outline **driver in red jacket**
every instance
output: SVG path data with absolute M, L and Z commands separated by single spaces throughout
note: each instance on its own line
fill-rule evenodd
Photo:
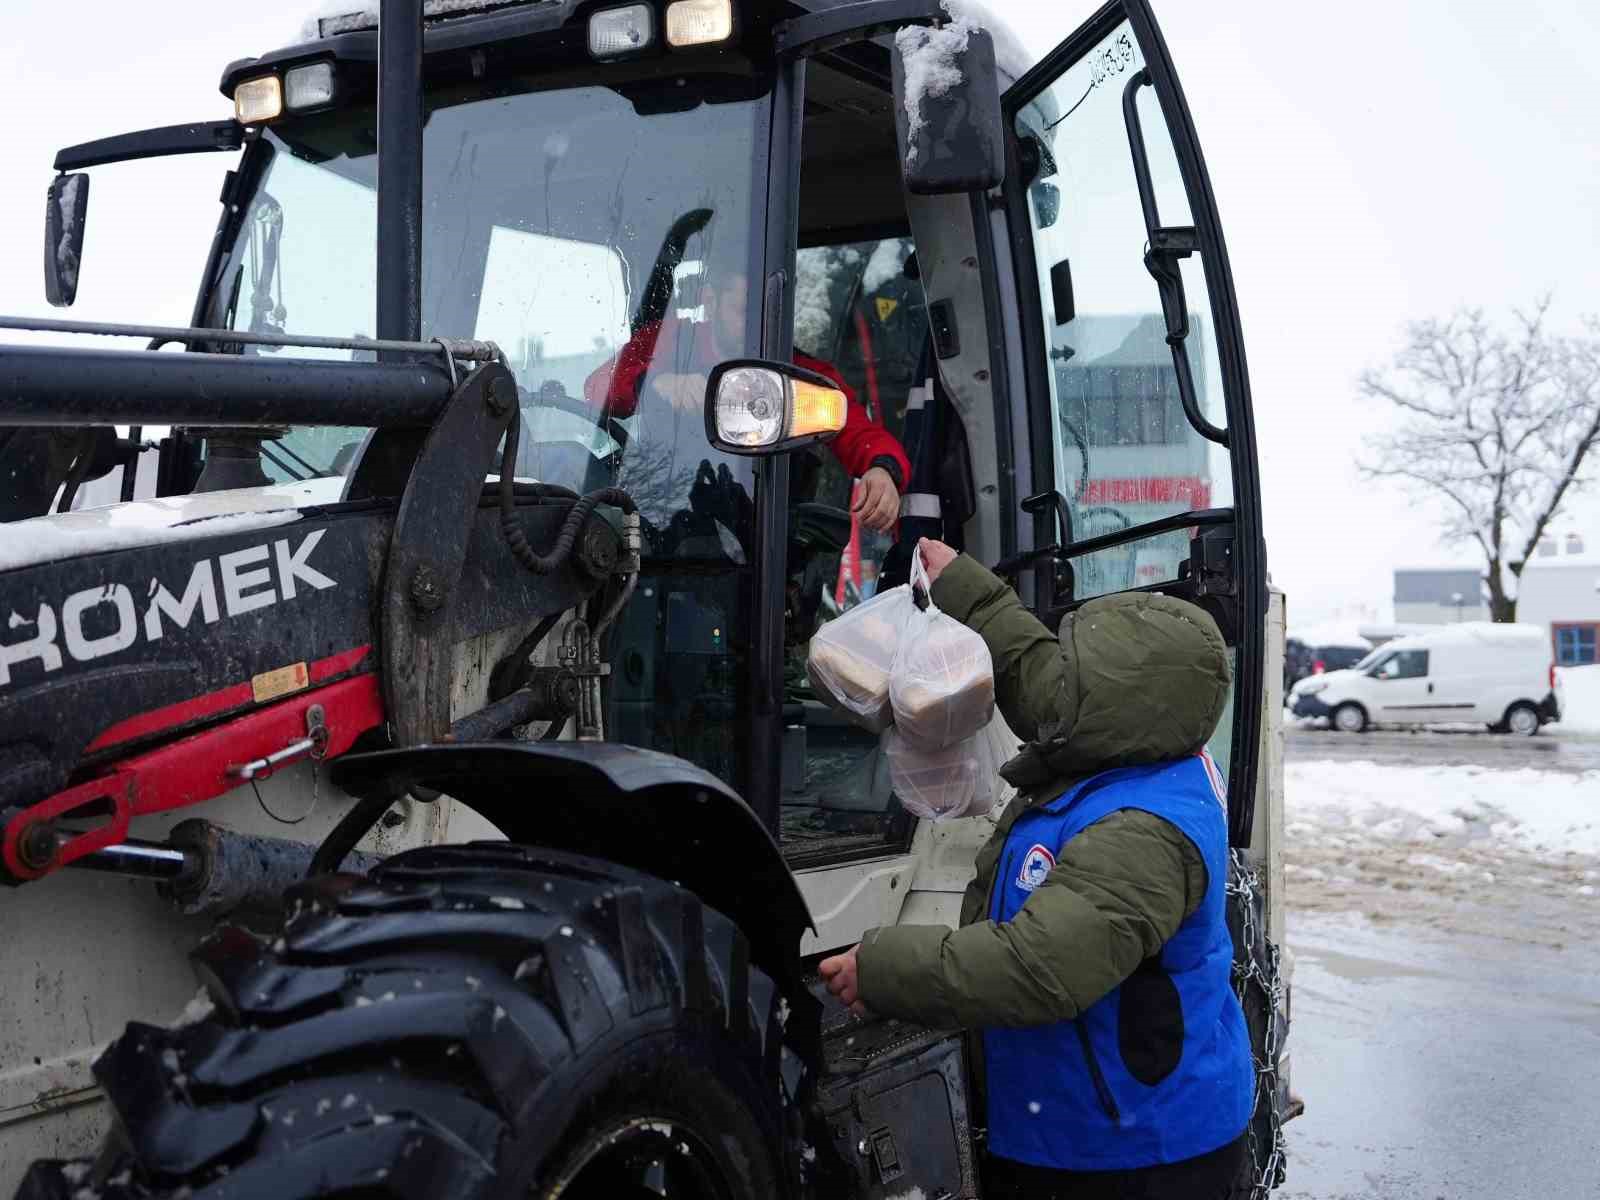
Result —
M 707 318 L 702 324 L 671 317 L 641 327 L 615 357 L 595 370 L 584 383 L 588 403 L 616 417 L 630 417 L 637 409 L 648 372 L 648 384 L 678 411 L 700 413 L 704 408 L 708 373 L 722 360 L 743 356 L 748 280 L 736 274 L 720 290 L 707 286 L 701 291 Z M 794 364 L 827 377 L 847 395 L 847 424 L 829 446 L 843 468 L 859 481 L 852 500 L 852 513 L 870 530 L 889 531 L 898 519 L 900 492 L 910 474 L 909 459 L 896 437 L 871 418 L 834 366 L 796 351 Z M 658 343 L 662 350 L 660 362 L 654 361 Z

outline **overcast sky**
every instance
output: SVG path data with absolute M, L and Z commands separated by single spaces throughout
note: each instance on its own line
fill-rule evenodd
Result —
M 1288 592 L 1292 625 L 1363 605 L 1387 616 L 1393 566 L 1473 561 L 1468 551 L 1439 545 L 1431 513 L 1396 491 L 1362 481 L 1354 463 L 1364 435 L 1389 419 L 1356 395 L 1355 376 L 1392 355 L 1404 322 L 1470 304 L 1502 309 L 1551 290 L 1562 324 L 1600 308 L 1600 236 L 1600 15 L 1586 0 L 1528 0 L 1518 5 L 1432 0 L 1342 0 L 1338 3 L 1236 0 L 1226 5 L 1154 0 L 1201 135 L 1222 215 L 1244 322 L 1262 459 L 1267 536 L 1274 581 Z M 57 147 L 127 130 L 232 115 L 216 86 L 226 62 L 288 43 L 300 22 L 298 5 L 250 5 L 223 0 L 4 1 L 0 61 L 5 170 L 0 171 L 0 313 L 62 316 L 43 302 L 40 266 L 44 190 Z M 231 155 L 202 155 L 97 169 L 76 319 L 186 324 L 217 212 L 216 196 Z M 1080 0 L 1007 0 L 997 6 L 1043 51 L 1095 6 Z M 1600 541 L 1600 505 L 1589 499 L 1571 519 Z

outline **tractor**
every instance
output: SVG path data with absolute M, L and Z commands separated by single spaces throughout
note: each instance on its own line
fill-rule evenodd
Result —
M 821 624 L 903 577 L 918 537 L 937 537 L 997 570 L 1048 626 L 1093 597 L 1141 589 L 1191 599 L 1216 617 L 1235 658 L 1234 698 L 1209 750 L 1227 778 L 1237 983 L 1252 1033 L 1260 1089 L 1238 1196 L 1263 1197 L 1281 1178 L 1289 1095 L 1281 856 L 1282 597 L 1268 589 L 1248 373 L 1225 244 L 1191 116 L 1147 0 L 1112 0 L 1048 53 L 969 0 L 350 0 L 309 21 L 302 41 L 223 69 L 231 117 L 114 136 L 59 151 L 45 209 L 45 294 L 63 307 L 96 275 L 83 253 L 92 171 L 166 154 L 222 154 L 220 213 L 187 327 L 0 317 L 0 329 L 75 333 L 75 345 L 0 345 L 0 959 L 0 1193 L 44 1197 L 977 1197 L 985 1114 L 966 1034 L 849 1013 L 817 983 L 815 963 L 879 925 L 951 923 L 992 818 L 919 822 L 898 803 L 878 741 L 814 696 L 802 666 Z M 850 395 L 907 450 L 897 529 L 875 533 L 850 514 L 852 478 L 830 455 Z M 143 350 L 95 347 L 97 334 L 144 338 Z M 610 393 L 625 367 L 638 385 L 625 406 Z

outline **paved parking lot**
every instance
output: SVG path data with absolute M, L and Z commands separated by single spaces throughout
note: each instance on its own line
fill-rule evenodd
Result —
M 1595 853 L 1600 807 L 1600 738 L 1561 733 L 1555 726 L 1530 739 L 1462 731 L 1380 731 L 1359 735 L 1292 727 L 1286 733 L 1286 853 L 1289 944 L 1293 955 L 1292 1083 L 1308 1108 L 1288 1129 L 1289 1173 L 1280 1200 L 1547 1200 L 1600 1196 L 1600 1095 L 1593 1072 L 1600 1051 L 1600 856 Z
M 1424 730 L 1375 730 L 1360 734 L 1345 734 L 1326 729 L 1290 724 L 1285 729 L 1287 758 L 1374 762 L 1399 765 L 1467 765 L 1509 770 L 1523 768 L 1571 773 L 1600 770 L 1600 736 L 1562 733 L 1559 725 L 1548 726 L 1533 738 L 1491 734 L 1480 727 L 1441 727 Z

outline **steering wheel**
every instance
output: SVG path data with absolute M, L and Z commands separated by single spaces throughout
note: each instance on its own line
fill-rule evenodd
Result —
M 602 431 L 616 443 L 619 452 L 626 449 L 630 435 L 628 428 L 610 412 L 569 396 L 559 380 L 547 378 L 537 391 L 527 393 L 525 407 L 563 412 L 576 417 Z

